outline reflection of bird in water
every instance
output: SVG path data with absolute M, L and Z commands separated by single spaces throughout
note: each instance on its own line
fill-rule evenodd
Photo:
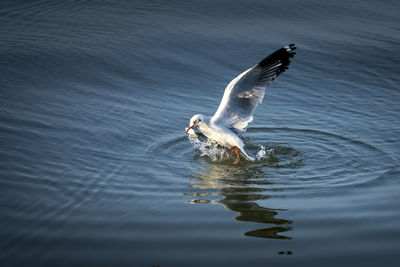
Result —
M 224 197 L 216 202 L 222 204 L 228 209 L 239 214 L 234 218 L 239 221 L 273 224 L 277 226 L 267 228 L 254 230 L 246 232 L 245 235 L 265 238 L 290 239 L 290 237 L 279 235 L 278 233 L 287 231 L 292 229 L 287 224 L 293 223 L 290 220 L 275 218 L 278 214 L 278 210 L 271 209 L 262 207 L 256 203 L 257 200 L 266 199 L 270 197 L 264 194 L 268 189 L 269 182 L 260 179 L 254 180 L 254 177 L 262 171 L 254 166 L 243 171 L 241 168 L 233 168 L 229 165 L 209 165 L 207 169 L 203 169 L 200 174 L 196 174 L 191 177 L 194 181 L 192 184 L 193 187 L 201 189 L 218 189 L 218 194 Z M 191 201 L 193 203 L 208 203 L 212 201 L 198 199 Z M 206 197 L 213 194 L 209 192 L 201 194 L 195 195 Z
M 295 45 L 291 44 L 276 51 L 262 60 L 257 64 L 242 73 L 230 82 L 226 88 L 222 100 L 216 113 L 212 116 L 205 116 L 201 114 L 194 115 L 190 120 L 190 126 L 186 128 L 186 132 L 192 131 L 195 126 L 206 136 L 220 145 L 227 148 L 231 151 L 235 151 L 237 158 L 234 164 L 238 164 L 240 159 L 240 152 L 249 160 L 254 161 L 254 158 L 250 157 L 244 149 L 244 144 L 237 134 L 245 131 L 248 125 L 253 119 L 253 113 L 257 105 L 261 103 L 265 94 L 265 87 L 269 84 L 279 75 L 287 69 L 290 63 L 290 59 L 294 56 Z
M 239 192 L 232 192 L 226 193 L 221 190 L 221 194 L 225 197 L 218 202 L 222 203 L 227 209 L 240 213 L 234 218 L 239 221 L 244 221 L 262 223 L 266 223 L 278 225 L 282 225 L 291 223 L 291 221 L 284 219 L 278 219 L 274 217 L 279 213 L 275 210 L 262 207 L 255 203 L 255 200 L 269 198 L 265 196 L 259 197 L 252 195 L 243 195 Z M 246 232 L 245 235 L 250 236 L 270 238 L 286 239 L 290 239 L 289 237 L 278 235 L 279 232 L 284 232 L 289 230 L 292 228 L 285 226 L 278 226 L 269 228 L 255 230 Z M 249 197 L 249 198 L 253 200 L 245 200 Z

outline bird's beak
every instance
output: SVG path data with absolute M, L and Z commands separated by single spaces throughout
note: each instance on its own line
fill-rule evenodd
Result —
M 187 134 L 189 130 L 194 128 L 195 125 L 193 123 L 193 125 L 189 127 L 186 129 L 186 132 Z

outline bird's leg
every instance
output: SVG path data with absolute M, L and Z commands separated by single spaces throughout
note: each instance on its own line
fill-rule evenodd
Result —
M 237 156 L 236 161 L 234 163 L 236 166 L 238 164 L 240 160 L 239 149 L 236 145 L 235 147 L 231 148 L 234 149 L 235 152 Z
M 239 149 L 237 146 L 235 146 L 227 150 L 228 154 L 229 153 L 233 151 L 236 153 L 237 157 L 235 162 L 233 163 L 236 165 L 238 164 L 240 160 Z
M 227 150 L 227 153 L 231 153 L 230 152 L 234 151 L 234 150 L 236 146 L 233 147 Z

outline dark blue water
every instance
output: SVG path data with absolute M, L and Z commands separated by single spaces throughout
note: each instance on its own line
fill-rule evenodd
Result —
M 58 1 L 1 1 L 0 6 L 0 175 L 0 266 L 244 266 L 397 266 L 400 249 L 400 156 L 400 59 L 398 52 L 400 45 L 400 8 L 397 1 Z M 199 150 L 185 136 L 184 130 L 193 114 L 199 113 L 211 115 L 215 112 L 227 83 L 240 73 L 272 52 L 289 43 L 296 43 L 298 50 L 288 71 L 282 74 L 268 89 L 263 104 L 257 108 L 254 119 L 243 138 L 249 154 L 254 156 L 265 148 L 274 152 L 253 163 L 243 161 L 237 166 L 233 165 L 234 157 L 216 161 L 210 151 Z

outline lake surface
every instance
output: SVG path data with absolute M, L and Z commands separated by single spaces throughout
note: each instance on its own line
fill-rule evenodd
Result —
M 23 1 L 0 2 L 0 139 L 1 143 L 0 212 L 0 266 L 365 266 L 398 266 L 400 249 L 400 56 L 400 7 L 397 1 L 177 1 Z M 198 149 L 198 145 L 184 136 L 190 117 L 197 113 L 212 115 L 217 109 L 225 87 L 233 78 L 272 52 L 289 43 L 295 43 L 298 48 L 289 69 L 269 85 L 263 104 L 258 107 L 244 139 L 248 154 L 266 153 L 255 162 L 241 161 L 239 165 L 233 165 L 235 157 L 219 150 L 215 159 L 215 148 Z

